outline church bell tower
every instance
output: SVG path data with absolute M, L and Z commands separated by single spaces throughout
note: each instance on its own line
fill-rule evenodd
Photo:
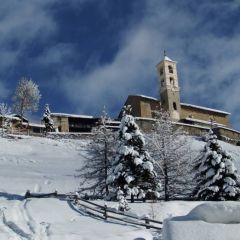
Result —
M 159 79 L 160 83 L 160 93 L 161 105 L 164 110 L 169 111 L 170 115 L 173 120 L 178 121 L 180 118 L 181 107 L 180 102 L 180 90 L 177 73 L 176 62 L 167 57 L 165 53 L 164 52 L 164 57 L 162 61 L 156 66 Z

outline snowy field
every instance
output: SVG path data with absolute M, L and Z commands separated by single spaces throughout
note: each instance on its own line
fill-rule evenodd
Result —
M 25 137 L 21 139 L 12 139 L 0 138 L 0 236 L 0 240 L 10 239 L 43 240 L 60 240 L 64 239 L 69 240 L 84 240 L 101 239 L 122 240 L 159 239 L 157 233 L 140 227 L 111 222 L 105 222 L 79 213 L 69 206 L 67 202 L 55 199 L 22 199 L 27 189 L 33 192 L 52 192 L 56 190 L 61 193 L 75 192 L 78 188 L 79 179 L 74 177 L 76 173 L 76 169 L 80 168 L 85 154 L 84 148 L 86 142 L 78 140 L 54 140 L 45 138 L 31 137 Z M 176 202 L 162 202 L 153 204 L 149 203 L 138 203 L 130 204 L 131 211 L 140 215 L 147 214 L 158 220 L 162 220 L 168 217 L 184 215 L 201 202 Z M 236 167 L 240 170 L 240 147 L 233 146 L 222 142 L 223 147 L 230 152 L 235 160 Z M 193 138 L 192 141 L 192 149 L 197 152 L 204 144 L 203 142 Z M 110 206 L 116 203 L 109 203 Z

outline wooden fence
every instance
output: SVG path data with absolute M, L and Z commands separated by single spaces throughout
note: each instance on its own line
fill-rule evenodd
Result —
M 28 190 L 25 195 L 25 198 L 46 198 L 53 197 L 66 200 L 70 200 L 73 205 L 73 207 L 77 207 L 78 210 L 81 210 L 88 214 L 99 218 L 107 221 L 107 220 L 111 219 L 133 225 L 145 227 L 148 229 L 155 229 L 159 230 L 162 229 L 162 222 L 146 217 L 139 217 L 135 215 L 126 212 L 122 212 L 109 207 L 106 205 L 103 206 L 87 200 L 83 199 L 76 195 L 64 194 L 58 194 L 57 192 L 51 193 L 42 194 L 38 193 L 30 193 Z

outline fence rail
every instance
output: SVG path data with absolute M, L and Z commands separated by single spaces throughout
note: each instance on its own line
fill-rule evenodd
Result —
M 89 201 L 79 197 L 79 196 L 71 194 L 58 194 L 57 191 L 50 193 L 40 194 L 42 193 L 30 193 L 30 191 L 26 191 L 25 198 L 46 198 L 53 197 L 66 200 L 69 200 L 77 207 L 84 210 L 87 213 L 96 217 L 98 217 L 105 220 L 112 219 L 134 225 L 146 227 L 147 229 L 151 229 L 150 228 L 159 230 L 162 229 L 162 222 L 146 217 L 140 217 L 136 216 L 123 212 L 118 211 L 111 208 L 106 205 L 100 205 Z

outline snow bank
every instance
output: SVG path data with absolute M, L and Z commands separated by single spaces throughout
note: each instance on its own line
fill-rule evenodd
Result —
M 194 208 L 190 213 L 185 216 L 169 218 L 164 221 L 163 234 L 165 240 L 206 240 L 210 239 L 225 240 L 238 240 L 240 235 L 240 202 L 208 202 L 200 205 Z
M 217 202 L 205 203 L 198 206 L 191 211 L 186 217 L 188 217 L 190 221 L 191 220 L 199 220 L 204 221 L 210 223 L 222 223 L 226 224 L 235 223 L 240 223 L 240 203 L 238 202 L 233 202 L 229 201 L 231 202 Z

